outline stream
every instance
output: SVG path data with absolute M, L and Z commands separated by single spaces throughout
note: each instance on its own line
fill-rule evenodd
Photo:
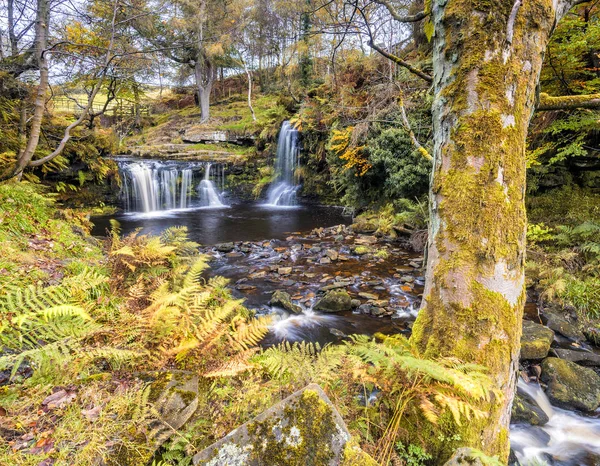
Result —
M 284 341 L 313 341 L 322 345 L 339 341 L 351 334 L 400 333 L 409 334 L 420 304 L 424 285 L 422 256 L 409 251 L 405 242 L 372 236 L 372 232 L 354 232 L 348 226 L 352 220 L 338 207 L 302 204 L 296 196 L 300 184 L 294 173 L 299 161 L 298 133 L 286 121 L 280 130 L 275 177 L 264 201 L 244 202 L 229 197 L 226 188 L 227 167 L 221 164 L 117 158 L 124 182 L 122 193 L 124 212 L 116 215 L 94 217 L 93 235 L 104 236 L 109 228 L 111 218 L 119 221 L 123 235 L 138 230 L 145 234 L 158 234 L 171 226 L 187 226 L 191 240 L 198 242 L 211 263 L 205 277 L 222 276 L 229 279 L 233 296 L 244 300 L 246 306 L 260 315 L 269 314 L 275 318 L 271 330 L 262 344 L 267 346 Z M 587 466 L 600 465 L 600 420 L 552 406 L 540 386 L 519 381 L 519 390 L 534 400 L 549 418 L 548 424 L 540 427 L 523 424 L 512 424 L 510 433 L 514 464 L 526 465 Z M 329 290 L 345 290 L 352 299 L 352 305 L 340 312 L 319 312 L 312 309 L 315 303 Z M 269 303 L 275 291 L 287 292 L 295 308 L 294 312 Z

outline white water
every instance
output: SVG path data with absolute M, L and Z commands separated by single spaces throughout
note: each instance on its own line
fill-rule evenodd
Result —
M 199 207 L 208 207 L 213 208 L 226 207 L 216 186 L 211 179 L 211 165 L 216 173 L 216 180 L 222 191 L 225 183 L 225 167 L 221 164 L 216 165 L 191 162 L 140 160 L 123 159 L 118 162 L 123 181 L 122 195 L 125 201 L 126 211 L 147 215 L 161 215 L 166 212 Z M 198 186 L 198 192 L 194 188 L 194 173 L 204 168 L 204 178 Z
M 289 121 L 284 121 L 282 125 L 278 139 L 277 148 L 277 158 L 275 168 L 276 177 L 274 182 L 270 187 L 267 193 L 267 205 L 272 206 L 295 206 L 297 203 L 296 198 L 296 194 L 299 187 L 297 178 L 295 172 L 299 162 L 298 131 L 292 127 Z
M 337 317 L 329 315 L 318 314 L 308 308 L 300 314 L 288 314 L 284 312 L 283 314 L 277 314 L 274 318 L 274 322 L 270 328 L 275 337 L 282 340 L 297 341 L 306 340 L 308 335 L 317 327 L 326 327 L 328 323 L 335 321 Z
M 519 379 L 518 387 L 532 397 L 549 418 L 549 422 L 545 425 L 540 427 L 521 424 L 511 424 L 510 440 L 511 446 L 522 466 L 547 464 L 567 466 L 574 466 L 598 464 L 600 457 L 600 420 L 582 416 L 574 412 L 565 410 L 552 406 L 539 385 L 535 384 L 528 384 Z
M 217 191 L 214 184 L 210 179 L 210 173 L 211 165 L 212 164 L 208 163 L 205 168 L 205 172 L 204 179 L 200 183 L 198 187 L 200 202 L 202 206 L 210 207 L 214 208 L 225 207 L 218 192 Z

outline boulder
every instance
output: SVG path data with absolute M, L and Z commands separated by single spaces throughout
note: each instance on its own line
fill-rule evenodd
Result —
M 222 439 L 194 456 L 193 465 L 214 466 L 228 465 L 233 466 L 285 465 L 330 466 L 377 466 L 376 462 L 359 448 L 352 439 L 339 413 L 318 385 L 312 384 L 298 391 L 261 414 L 251 421 L 237 428 Z
M 297 314 L 301 314 L 303 309 L 299 306 L 292 303 L 291 297 L 288 293 L 283 291 L 277 290 L 273 294 L 269 302 L 269 305 L 282 308 L 290 312 Z
M 591 352 L 583 351 L 579 351 L 567 349 L 554 349 L 553 351 L 558 358 L 570 361 L 581 365 L 588 366 L 600 366 L 600 355 Z
M 543 318 L 547 319 L 546 324 L 547 327 L 569 339 L 576 341 L 584 341 L 585 337 L 579 328 L 573 323 L 569 321 L 569 314 L 566 312 L 562 312 L 555 310 L 545 310 L 543 314 Z
M 548 384 L 546 393 L 551 402 L 557 406 L 569 409 L 576 409 L 591 412 L 595 411 L 600 405 L 600 377 L 592 369 L 583 367 L 569 361 L 551 357 L 545 359 L 542 364 L 542 373 L 541 380 Z
M 554 332 L 546 327 L 531 321 L 525 320 L 523 323 L 523 332 L 521 338 L 521 349 L 520 360 L 537 359 L 542 359 L 547 356 L 554 338 Z
M 377 224 L 373 221 L 360 221 L 351 225 L 351 229 L 356 233 L 363 234 L 367 234 L 374 233 L 378 228 Z
M 348 311 L 352 309 L 352 299 L 346 291 L 340 290 L 330 290 L 314 305 L 314 310 L 329 312 L 337 312 Z
M 222 243 L 218 244 L 215 246 L 217 251 L 227 253 L 233 251 L 235 247 L 234 243 L 230 242 L 226 242 L 228 243 Z
M 549 420 L 548 416 L 530 395 L 520 390 L 518 390 L 512 405 L 511 423 L 526 423 L 531 425 L 540 426 L 545 425 Z

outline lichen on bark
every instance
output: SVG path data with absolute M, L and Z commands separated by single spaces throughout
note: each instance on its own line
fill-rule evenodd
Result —
M 426 283 L 422 308 L 413 329 L 413 340 L 427 357 L 450 356 L 487 366 L 497 392 L 504 394 L 478 406 L 490 413 L 487 419 L 455 427 L 463 445 L 474 447 L 492 455 L 499 454 L 505 461 L 508 454 L 508 425 L 517 369 L 524 297 L 524 272 L 526 217 L 524 204 L 525 182 L 525 142 L 529 120 L 534 109 L 536 88 L 545 48 L 556 19 L 556 8 L 552 0 L 525 2 L 518 0 L 439 0 L 432 3 L 434 66 L 434 166 L 432 175 L 430 205 L 431 214 Z

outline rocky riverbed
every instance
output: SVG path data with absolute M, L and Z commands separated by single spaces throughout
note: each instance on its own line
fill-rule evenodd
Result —
M 236 296 L 244 298 L 246 305 L 260 313 L 275 314 L 278 320 L 270 341 L 308 339 L 322 343 L 335 340 L 351 333 L 408 332 L 416 315 L 423 288 L 422 255 L 408 251 L 406 241 L 393 240 L 353 231 L 352 227 L 339 225 L 328 228 L 318 228 L 307 234 L 291 233 L 285 239 L 253 242 L 220 243 L 202 250 L 212 257 L 210 275 L 228 277 Z

